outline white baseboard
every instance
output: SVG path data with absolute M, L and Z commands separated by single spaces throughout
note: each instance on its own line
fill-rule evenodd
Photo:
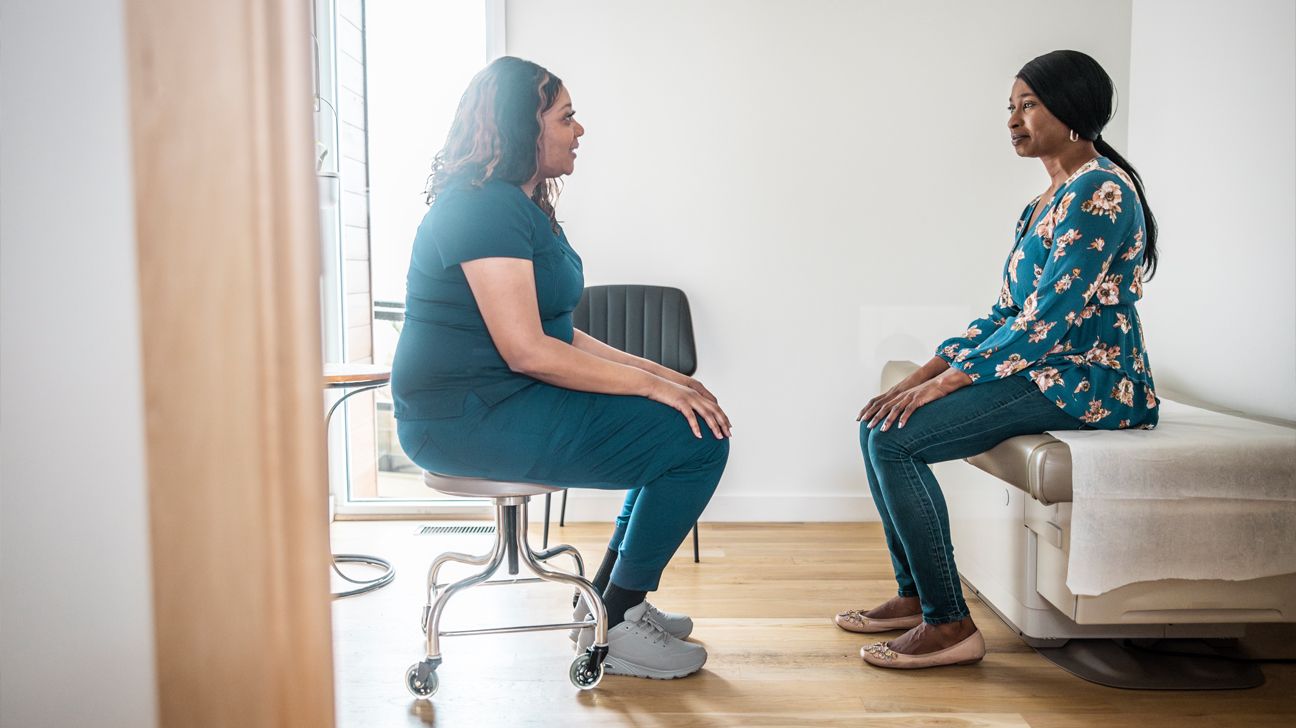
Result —
M 753 494 L 717 494 L 699 519 L 705 522 L 847 522 L 878 521 L 878 515 L 871 498 L 863 494 L 831 495 Z M 571 489 L 566 514 L 567 520 L 572 522 L 613 520 L 619 511 L 625 495 L 623 491 Z M 543 515 L 543 498 L 532 499 L 531 516 L 535 520 Z M 552 519 L 556 524 L 562 496 L 556 493 L 552 506 Z

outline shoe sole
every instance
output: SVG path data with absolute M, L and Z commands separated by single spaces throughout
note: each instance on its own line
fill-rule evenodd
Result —
M 674 670 L 658 670 L 649 668 L 614 657 L 608 656 L 604 663 L 605 673 L 610 674 L 659 680 L 665 680 L 682 678 L 697 672 L 705 665 L 705 660 L 696 666 Z
M 864 662 L 872 666 L 887 669 L 914 670 L 926 669 L 955 666 L 965 666 L 977 664 L 981 662 L 983 657 L 956 662 L 914 665 L 912 664 L 883 664 Z

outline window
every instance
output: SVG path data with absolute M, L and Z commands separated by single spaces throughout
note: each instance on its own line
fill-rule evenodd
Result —
M 323 286 L 326 361 L 367 362 L 390 365 L 403 318 L 406 273 L 413 236 L 426 210 L 423 191 L 433 155 L 442 145 L 461 94 L 470 79 L 502 46 L 503 0 L 457 0 L 451 3 L 422 0 L 316 0 L 320 69 L 317 117 L 322 187 L 334 186 L 335 207 L 321 206 L 326 250 Z M 429 512 L 449 507 L 461 512 L 466 502 L 431 499 L 417 467 L 408 461 L 397 442 L 390 391 L 385 388 L 348 399 L 344 425 L 332 423 L 330 448 L 336 508 L 339 513 Z

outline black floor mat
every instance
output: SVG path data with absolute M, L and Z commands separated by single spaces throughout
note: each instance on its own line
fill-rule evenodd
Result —
M 1070 673 L 1085 680 L 1110 687 L 1144 690 L 1224 690 L 1253 688 L 1264 684 L 1265 678 L 1258 664 L 1238 658 L 1227 643 L 1221 644 L 1216 641 L 1173 639 L 1150 641 L 1074 639 L 1061 647 L 1036 649 L 1039 654 Z

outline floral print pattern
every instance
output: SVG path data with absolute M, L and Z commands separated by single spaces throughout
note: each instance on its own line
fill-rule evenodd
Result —
M 1112 181 L 1104 181 L 1098 190 L 1094 191 L 1091 198 L 1082 203 L 1081 209 L 1085 212 L 1096 215 L 1106 215 L 1112 222 L 1116 222 L 1118 215 L 1122 210 L 1121 205 L 1123 193 L 1119 183 Z
M 943 341 L 936 354 L 966 372 L 975 383 L 1011 376 L 1026 376 L 1060 407 L 1091 427 L 1102 429 L 1153 428 L 1158 421 L 1158 404 L 1135 302 L 1143 296 L 1144 211 L 1128 175 L 1108 159 L 1100 157 L 1080 167 L 1048 202 L 1038 197 L 1027 206 L 1017 223 L 1016 245 L 1006 261 L 999 298 L 987 316 L 973 321 L 962 335 Z M 1045 206 L 1033 227 L 1029 222 L 1040 204 Z

